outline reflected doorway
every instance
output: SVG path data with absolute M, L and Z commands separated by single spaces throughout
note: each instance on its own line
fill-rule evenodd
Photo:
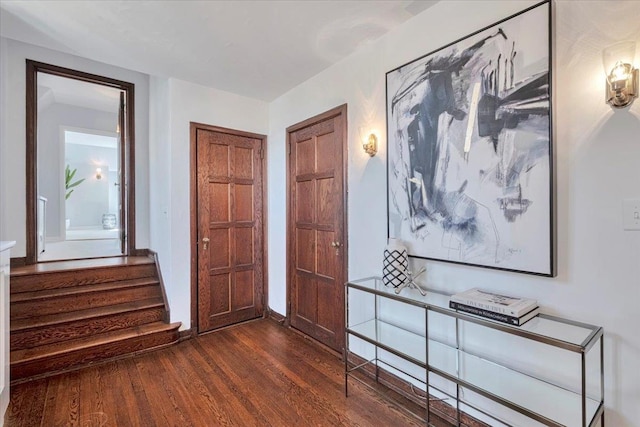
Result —
M 133 247 L 129 235 L 133 235 L 133 200 L 128 192 L 133 182 L 133 115 L 131 111 L 133 99 L 133 84 L 27 60 L 27 175 L 34 174 L 27 186 L 27 264 L 49 261 L 129 255 Z
M 118 134 L 114 132 L 104 132 L 93 129 L 82 129 L 63 126 L 61 132 L 63 153 L 60 157 L 64 160 L 59 169 L 63 171 L 64 181 L 62 185 L 48 186 L 44 183 L 39 183 L 40 194 L 45 194 L 50 191 L 49 197 L 39 196 L 43 201 L 38 209 L 38 215 L 46 218 L 45 239 L 38 249 L 38 261 L 46 261 L 92 257 L 117 256 L 122 254 L 120 240 L 121 233 L 120 218 L 120 173 L 118 149 Z M 47 212 L 46 205 L 51 197 L 58 197 L 60 209 L 59 213 Z M 39 180 L 50 174 L 48 162 L 44 162 L 39 169 Z

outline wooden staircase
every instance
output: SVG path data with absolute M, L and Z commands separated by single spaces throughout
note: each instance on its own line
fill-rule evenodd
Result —
M 112 258 L 46 263 L 14 269 L 11 274 L 10 318 L 11 380 L 17 382 L 33 377 L 37 377 L 74 369 L 93 363 L 165 346 L 178 341 L 180 323 L 170 324 L 167 305 L 158 269 L 153 258 L 149 257 Z

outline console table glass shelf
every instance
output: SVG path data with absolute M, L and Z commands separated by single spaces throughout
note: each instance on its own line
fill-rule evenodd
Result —
M 509 325 L 460 312 L 448 308 L 449 295 L 426 289 L 426 297 L 405 288 L 399 296 L 393 288 L 385 287 L 379 277 L 372 277 L 346 283 L 345 393 L 348 394 L 348 378 L 358 379 L 354 372 L 373 365 L 378 379 L 378 368 L 384 369 L 408 381 L 420 384 L 433 396 L 454 402 L 457 409 L 479 413 L 502 425 L 595 426 L 599 419 L 604 427 L 604 403 L 603 328 L 542 314 L 519 327 Z M 477 344 L 484 335 L 492 337 L 489 352 Z M 366 358 L 353 351 L 357 345 L 368 347 L 369 354 Z M 391 304 L 396 304 L 395 316 L 384 312 Z M 478 402 L 490 402 L 494 408 L 484 410 Z M 425 419 L 429 426 L 430 410 L 426 404 Z M 413 319 L 402 318 L 412 310 Z M 448 337 L 441 329 L 449 329 L 452 336 Z M 355 364 L 353 355 L 365 362 Z M 416 324 L 415 312 L 422 313 Z M 495 403 L 503 409 L 496 412 Z

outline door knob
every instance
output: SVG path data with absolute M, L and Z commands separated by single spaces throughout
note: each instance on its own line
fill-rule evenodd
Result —
M 204 250 L 207 250 L 208 249 L 208 245 L 210 241 L 210 239 L 206 237 L 205 236 L 202 240 L 202 241 L 204 244 Z
M 331 241 L 331 245 L 334 249 L 335 247 L 336 255 L 337 256 L 339 256 L 339 249 L 341 245 L 341 243 L 337 241 L 333 241 L 332 243 Z

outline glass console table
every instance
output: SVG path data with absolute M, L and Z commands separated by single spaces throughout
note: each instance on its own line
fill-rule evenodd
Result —
M 348 397 L 349 378 L 362 381 L 357 372 L 368 372 L 378 380 L 380 369 L 412 387 L 427 391 L 430 399 L 444 400 L 456 409 L 458 426 L 462 411 L 498 426 L 594 426 L 599 422 L 604 427 L 604 385 L 603 328 L 542 314 L 517 327 L 448 309 L 449 295 L 428 289 L 425 297 L 415 290 L 405 289 L 398 295 L 395 290 L 384 286 L 380 278 L 372 277 L 345 283 L 346 314 L 345 345 L 345 393 Z M 424 420 L 430 425 L 431 405 L 425 404 Z

